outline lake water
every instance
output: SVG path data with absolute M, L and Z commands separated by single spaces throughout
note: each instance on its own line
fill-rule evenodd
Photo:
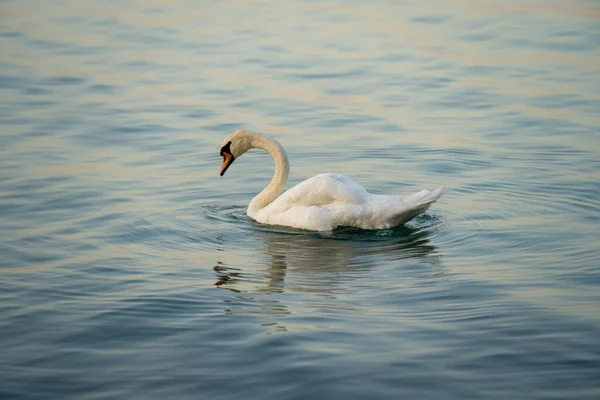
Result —
M 600 399 L 600 4 L 596 1 L 333 1 L 9 1 L 0 1 L 0 398 L 7 399 Z M 445 184 L 447 193 L 425 213 L 400 228 L 377 231 L 342 230 L 331 233 L 316 233 L 256 224 L 244 215 L 249 200 L 267 184 L 274 170 L 270 155 L 254 150 L 235 162 L 224 177 L 219 177 L 221 140 L 238 127 L 272 134 L 287 149 L 292 164 L 289 186 L 321 172 L 346 174 L 376 194 L 404 194 Z

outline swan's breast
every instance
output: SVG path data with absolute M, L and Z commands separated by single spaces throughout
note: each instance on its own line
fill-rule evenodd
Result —
M 298 203 L 289 205 L 286 207 L 282 207 L 282 204 L 273 204 L 273 203 L 249 216 L 262 223 L 274 225 L 290 226 L 301 229 L 324 231 L 331 230 L 337 226 L 334 221 L 333 214 L 328 208 L 321 206 L 306 206 Z

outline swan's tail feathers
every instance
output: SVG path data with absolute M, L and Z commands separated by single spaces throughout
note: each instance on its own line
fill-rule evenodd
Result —
M 443 195 L 444 187 L 441 187 L 435 190 L 430 190 L 424 189 L 405 198 L 404 203 L 405 210 L 397 215 L 395 223 L 398 224 L 402 224 L 410 220 L 428 209 L 431 204 Z M 409 209 L 406 209 L 407 205 Z
M 425 189 L 411 195 L 405 198 L 406 203 L 421 208 L 418 206 L 425 206 L 424 210 L 432 203 L 442 196 L 444 192 L 444 188 L 443 186 L 435 190 L 429 190 Z

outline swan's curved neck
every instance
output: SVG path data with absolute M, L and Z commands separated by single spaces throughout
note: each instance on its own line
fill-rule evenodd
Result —
M 272 156 L 275 162 L 275 170 L 274 175 L 268 186 L 255 197 L 250 203 L 248 209 L 248 214 L 251 216 L 259 210 L 265 207 L 273 201 L 282 191 L 287 181 L 289 172 L 289 163 L 287 155 L 282 146 L 276 141 L 264 135 L 251 133 L 250 143 L 251 147 L 265 150 Z

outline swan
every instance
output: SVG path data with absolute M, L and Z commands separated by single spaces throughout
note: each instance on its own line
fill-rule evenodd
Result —
M 247 209 L 247 215 L 260 223 L 285 226 L 315 231 L 330 231 L 338 227 L 353 227 L 365 229 L 384 229 L 403 224 L 424 211 L 443 194 L 444 187 L 433 190 L 425 189 L 406 197 L 401 196 L 372 194 L 348 177 L 330 173 L 319 174 L 300 183 L 281 194 L 288 178 L 289 164 L 287 155 L 280 143 L 266 135 L 246 130 L 236 130 L 224 139 L 220 153 L 223 158 L 220 175 L 224 175 L 234 161 L 250 149 L 255 148 L 264 150 L 271 154 L 275 162 L 274 176 L 267 187 L 251 200 Z

